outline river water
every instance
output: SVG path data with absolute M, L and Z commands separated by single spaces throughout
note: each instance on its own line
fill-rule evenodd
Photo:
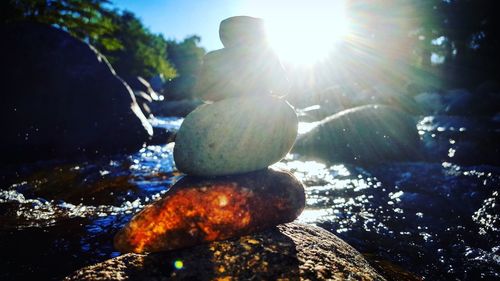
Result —
M 292 153 L 274 166 L 291 170 L 306 186 L 307 206 L 298 221 L 323 227 L 342 238 L 366 256 L 369 261 L 381 270 L 390 268 L 405 272 L 415 280 L 500 280 L 500 161 L 498 147 L 500 125 L 494 121 L 474 120 L 458 117 L 428 116 L 419 119 L 418 128 L 425 147 L 426 161 L 384 164 L 366 168 L 344 164 L 329 164 Z M 6 168 L 1 172 L 0 202 L 0 280 L 58 280 L 79 268 L 119 255 L 112 247 L 112 236 L 143 206 L 161 197 L 182 175 L 176 172 L 172 154 L 173 145 L 145 147 L 136 153 L 76 162 L 52 161 Z M 159 118 L 154 125 L 174 130 L 180 126 L 182 118 Z M 311 124 L 301 122 L 299 131 L 306 132 Z

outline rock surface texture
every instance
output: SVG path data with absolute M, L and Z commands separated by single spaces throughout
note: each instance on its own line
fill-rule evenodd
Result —
M 220 40 L 226 48 L 231 47 L 238 47 L 252 45 L 261 45 L 266 43 L 267 39 L 264 22 L 262 19 L 248 16 L 236 16 L 225 19 L 221 23 L 219 29 Z
M 205 176 L 226 175 L 253 171 L 264 168 L 278 161 L 286 155 L 293 145 L 297 134 L 298 121 L 295 112 L 285 101 L 272 97 L 247 97 L 226 99 L 212 104 L 201 106 L 186 117 L 176 137 L 176 142 L 174 150 L 174 157 L 177 168 L 182 172 L 193 175 Z
M 368 263 L 360 253 L 334 235 L 318 227 L 294 223 L 290 223 L 269 229 L 265 231 L 242 237 L 236 239 L 214 242 L 185 249 L 167 252 L 144 255 L 138 254 L 127 254 L 78 270 L 64 280 L 217 280 L 369 280 L 385 280 Z
M 220 240 L 247 234 L 283 223 L 293 221 L 302 211 L 305 205 L 305 198 L 303 186 L 294 176 L 287 172 L 268 169 L 260 171 L 234 176 L 207 178 L 185 177 L 178 182 L 166 193 L 164 198 L 148 206 L 134 217 L 115 237 L 115 248 L 122 252 L 155 252 L 176 249 L 216 240 Z
M 362 164 L 372 164 L 395 160 L 412 160 L 420 158 L 420 142 L 415 122 L 410 116 L 397 109 L 388 106 L 378 105 L 367 105 L 343 111 L 324 119 L 312 130 L 298 137 L 293 150 L 302 154 L 327 160 L 333 162 L 346 162 Z
M 195 89 L 196 95 L 206 100 L 216 101 L 226 98 L 242 96 L 271 95 L 269 94 L 282 95 L 287 93 L 289 85 L 287 77 L 276 54 L 269 47 L 263 46 L 256 47 L 231 47 L 213 51 L 206 54 L 201 69 Z
M 152 134 L 152 128 L 138 106 L 130 89 L 114 72 L 104 57 L 97 52 L 94 48 L 63 31 L 47 25 L 28 23 L 4 24 L 0 29 L 2 41 L 0 80 L 3 92 L 0 107 L 2 142 L 2 160 L 6 162 L 27 161 L 59 157 L 68 157 L 138 150 Z

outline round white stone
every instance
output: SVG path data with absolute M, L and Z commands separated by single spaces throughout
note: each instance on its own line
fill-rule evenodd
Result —
M 177 134 L 174 152 L 174 158 L 177 168 L 182 172 L 193 175 L 206 176 L 225 175 L 249 172 L 264 168 L 282 159 L 291 149 L 297 135 L 298 120 L 296 114 L 289 104 L 278 98 L 263 96 L 256 97 L 234 98 L 227 99 L 211 104 L 201 106 L 187 116 Z

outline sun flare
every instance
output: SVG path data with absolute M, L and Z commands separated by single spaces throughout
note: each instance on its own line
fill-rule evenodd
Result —
M 268 41 L 284 62 L 303 65 L 316 63 L 327 56 L 334 49 L 336 44 L 343 40 L 347 34 L 349 29 L 345 1 L 341 0 L 312 0 L 308 1 L 273 1 L 272 4 L 267 4 L 264 12 L 262 12 L 267 27 Z

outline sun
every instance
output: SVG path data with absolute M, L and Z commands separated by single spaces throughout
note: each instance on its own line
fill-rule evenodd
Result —
M 346 12 L 346 5 L 345 1 L 339 0 L 311 0 L 307 1 L 269 1 L 265 7 L 266 11 L 262 13 L 267 29 L 268 41 L 272 47 L 284 62 L 300 65 L 309 65 L 320 61 L 329 55 L 334 49 L 337 44 L 343 40 L 348 33 L 349 27 Z

